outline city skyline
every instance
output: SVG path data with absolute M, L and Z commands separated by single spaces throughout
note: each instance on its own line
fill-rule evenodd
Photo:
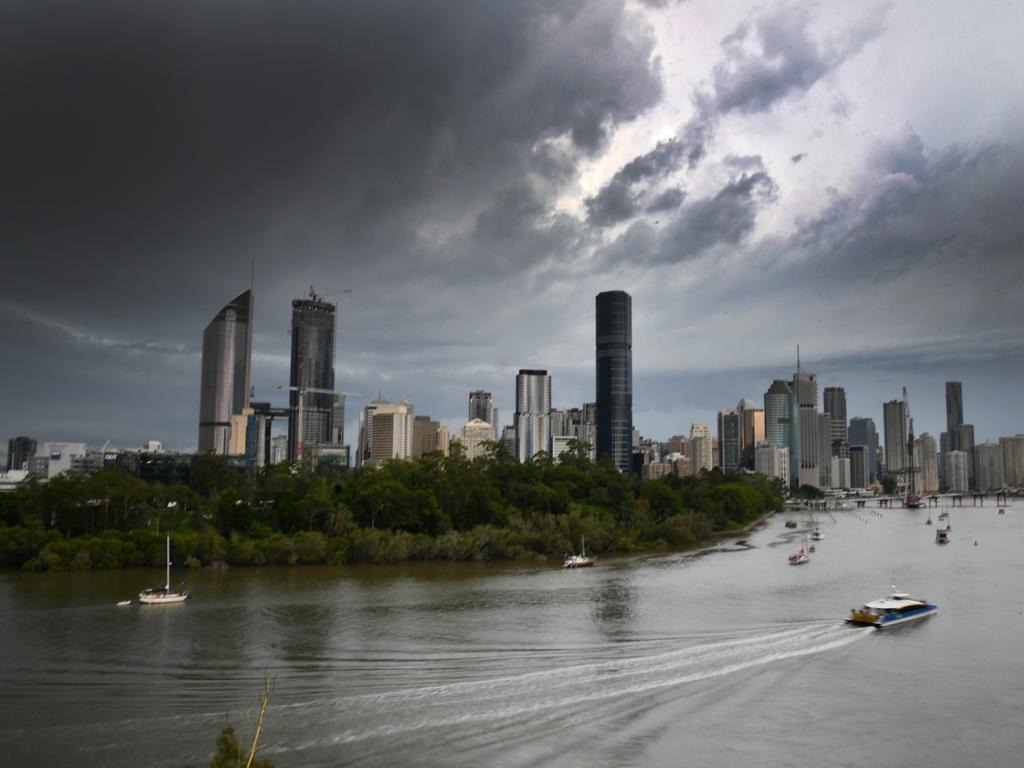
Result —
M 0 380 L 0 434 L 131 446 L 153 438 L 181 451 L 195 447 L 202 329 L 219 306 L 242 291 L 256 262 L 253 379 L 256 400 L 274 402 L 289 366 L 288 303 L 313 283 L 338 307 L 337 388 L 414 399 L 418 410 L 457 429 L 468 389 L 490 390 L 506 424 L 514 410 L 512 379 L 519 368 L 546 368 L 554 378 L 555 408 L 593 400 L 592 321 L 581 305 L 603 290 L 621 289 L 633 296 L 633 422 L 643 434 L 664 439 L 748 398 L 756 402 L 773 379 L 788 377 L 796 343 L 822 386 L 845 387 L 848 414 L 882 421 L 881 404 L 909 388 L 917 429 L 939 437 L 946 418 L 943 381 L 963 381 L 965 417 L 978 444 L 1024 428 L 1012 407 L 1024 369 L 1020 291 L 1022 124 L 1018 78 L 1020 58 L 1011 9 L 920 2 L 828 8 L 810 3 L 621 3 L 611 0 L 580 3 L 438 5 L 392 16 L 385 9 L 307 4 L 257 8 L 243 30 L 216 7 L 163 9 L 169 23 L 152 25 L 146 7 L 93 8 L 88 36 L 72 4 L 2 9 L 16 82 L 2 134 L 15 151 L 4 182 L 4 279 L 0 285 L 0 357 L 14 374 Z M 346 429 L 350 444 L 364 399 L 349 402 Z

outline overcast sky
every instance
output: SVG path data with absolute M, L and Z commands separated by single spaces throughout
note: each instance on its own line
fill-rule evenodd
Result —
M 359 408 L 378 391 L 460 429 L 470 389 L 490 389 L 508 423 L 518 368 L 548 368 L 556 407 L 577 406 L 594 398 L 594 294 L 620 288 L 633 294 L 634 424 L 647 436 L 664 440 L 746 397 L 760 402 L 772 379 L 791 376 L 799 343 L 804 368 L 847 390 L 849 414 L 881 419 L 881 404 L 908 386 L 917 432 L 944 430 L 944 380 L 963 380 L 965 413 L 979 441 L 1022 431 L 1024 289 L 1024 6 L 1014 2 L 912 1 L 888 3 L 568 0 L 180 2 L 8 0 L 0 6 L 2 191 L 0 214 L 0 434 L 131 446 L 152 438 L 181 450 L 196 446 L 201 334 L 223 303 L 248 287 L 250 262 L 256 259 L 254 378 L 257 399 L 282 400 L 275 386 L 288 381 L 290 301 L 314 287 L 338 304 L 336 386 L 349 392 L 348 440 Z

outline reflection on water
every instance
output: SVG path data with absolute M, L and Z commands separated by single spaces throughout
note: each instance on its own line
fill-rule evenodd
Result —
M 987 509 L 959 511 L 952 544 L 936 548 L 923 511 L 863 511 L 818 517 L 826 536 L 808 566 L 790 568 L 785 555 L 803 533 L 784 528 L 782 515 L 751 533 L 700 552 L 602 560 L 596 568 L 565 572 L 559 564 L 416 563 L 393 567 L 242 569 L 192 574 L 193 602 L 178 606 L 118 608 L 114 604 L 154 579 L 149 571 L 52 575 L 0 574 L 0 753 L 13 764 L 97 766 L 179 765 L 205 759 L 221 723 L 253 712 L 266 673 L 276 684 L 266 726 L 278 765 L 564 765 L 568 753 L 573 765 L 677 765 L 684 754 L 696 765 L 756 765 L 785 762 L 787 754 L 811 754 L 824 765 L 861 765 L 860 738 L 896 727 L 903 740 L 881 737 L 890 764 L 1011 765 L 1024 739 L 1008 722 L 1021 716 L 1024 679 L 1019 673 L 1019 641 L 1024 629 L 1018 586 L 1024 582 L 1024 508 L 1003 516 Z M 894 578 L 900 587 L 928 597 L 941 606 L 938 617 L 883 635 L 840 622 L 848 607 L 884 594 Z

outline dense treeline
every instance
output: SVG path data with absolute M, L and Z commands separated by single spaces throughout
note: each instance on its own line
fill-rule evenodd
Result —
M 153 566 L 164 563 L 164 535 L 171 533 L 177 562 L 191 566 L 369 562 L 391 562 L 410 559 L 498 559 L 564 555 L 585 536 L 590 550 L 626 552 L 690 546 L 718 531 L 732 530 L 782 506 L 777 489 L 761 475 L 724 475 L 717 470 L 698 477 L 666 477 L 651 481 L 621 475 L 607 460 L 594 464 L 579 453 L 565 453 L 557 465 L 540 453 L 532 463 L 520 464 L 496 444 L 487 455 L 470 461 L 456 448 L 449 457 L 433 453 L 413 462 L 393 461 L 380 466 L 321 476 L 278 464 L 251 478 L 237 475 L 218 456 L 197 457 L 189 485 L 150 484 L 116 468 L 100 471 L 91 477 L 61 476 L 44 483 L 31 481 L 0 497 L 0 567 L 52 570 Z

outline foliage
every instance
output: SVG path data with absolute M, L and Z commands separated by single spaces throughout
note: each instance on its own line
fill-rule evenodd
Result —
M 0 566 L 52 571 L 163 565 L 165 536 L 171 534 L 175 562 L 191 567 L 217 565 L 283 565 L 435 559 L 449 560 L 558 557 L 575 550 L 582 535 L 593 552 L 692 546 L 716 531 L 734 530 L 781 506 L 779 488 L 760 475 L 724 474 L 717 469 L 697 477 L 666 476 L 652 481 L 620 474 L 607 458 L 592 464 L 583 450 L 566 451 L 556 464 L 544 453 L 521 465 L 494 442 L 485 455 L 471 460 L 456 448 L 448 457 L 434 452 L 411 462 L 394 461 L 333 476 L 293 472 L 285 464 L 266 468 L 254 477 L 240 476 L 212 454 L 201 457 L 190 486 L 144 482 L 120 469 L 104 469 L 87 478 L 63 475 L 44 483 L 28 481 L 0 502 Z
M 886 495 L 891 495 L 895 493 L 897 488 L 897 482 L 895 478 L 889 475 L 884 475 L 881 480 L 881 483 L 883 491 Z

